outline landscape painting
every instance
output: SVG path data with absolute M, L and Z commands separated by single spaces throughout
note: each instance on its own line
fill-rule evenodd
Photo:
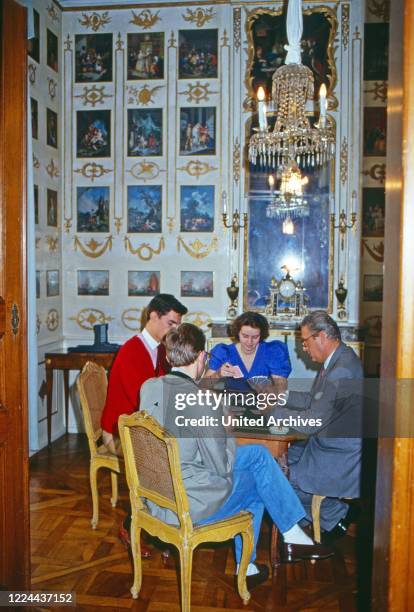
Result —
M 109 232 L 109 201 L 110 196 L 109 187 L 77 187 L 77 232 Z
M 78 295 L 85 296 L 109 296 L 109 270 L 78 270 Z
M 213 272 L 209 271 L 181 271 L 181 281 L 180 288 L 182 297 L 204 297 L 208 298 L 213 297 Z
M 54 297 L 59 296 L 60 289 L 59 278 L 59 270 L 48 270 L 46 273 L 46 293 L 47 297 Z
M 182 232 L 212 232 L 214 229 L 214 186 L 181 186 L 180 209 L 180 228 Z
M 160 271 L 128 271 L 128 296 L 156 296 L 160 291 Z
M 145 156 L 162 156 L 162 109 L 150 109 L 146 110 L 136 109 L 128 109 L 128 156 L 134 157 Z
M 135 185 L 127 187 L 128 217 L 128 232 L 137 233 L 156 233 L 162 231 L 162 186 L 147 186 Z

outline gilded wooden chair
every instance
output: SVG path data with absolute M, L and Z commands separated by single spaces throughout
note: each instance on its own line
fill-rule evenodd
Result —
M 181 612 L 190 612 L 191 579 L 193 551 L 200 543 L 225 541 L 240 534 L 243 542 L 243 550 L 237 582 L 238 591 L 245 605 L 249 601 L 250 595 L 246 585 L 246 572 L 253 547 L 253 532 L 251 514 L 247 512 L 241 512 L 230 518 L 201 526 L 194 525 L 190 516 L 188 500 L 182 479 L 178 445 L 177 440 L 161 427 L 158 422 L 143 411 L 129 415 L 122 415 L 119 419 L 119 430 L 124 456 L 127 482 L 129 487 L 132 512 L 131 534 L 134 574 L 134 579 L 131 591 L 133 598 L 138 598 L 142 581 L 142 573 L 140 549 L 140 533 L 142 529 L 177 548 L 179 552 L 181 581 Z M 148 500 L 175 513 L 180 525 L 171 525 L 151 515 L 143 500 Z
M 99 469 L 106 468 L 110 470 L 111 474 L 112 495 L 111 500 L 112 507 L 116 507 L 118 496 L 118 475 L 121 471 L 123 462 L 122 458 L 116 456 L 109 452 L 103 444 L 98 444 L 102 434 L 100 422 L 105 402 L 107 390 L 107 376 L 104 368 L 92 362 L 87 362 L 77 380 L 77 385 L 90 452 L 90 482 L 93 506 L 92 528 L 95 529 L 98 523 L 99 515 L 99 502 L 97 480 L 97 473 Z

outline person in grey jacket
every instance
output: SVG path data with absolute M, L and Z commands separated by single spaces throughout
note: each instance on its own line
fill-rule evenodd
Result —
M 268 450 L 262 445 L 236 446 L 234 438 L 228 435 L 221 419 L 222 409 L 213 401 L 211 391 L 199 387 L 196 382 L 203 374 L 205 367 L 205 336 L 198 327 L 184 322 L 178 328 L 167 333 L 165 340 L 167 358 L 172 366 L 171 372 L 164 377 L 149 379 L 141 388 L 141 408 L 150 414 L 178 440 L 183 481 L 189 501 L 191 518 L 195 524 L 204 524 L 229 517 L 242 510 L 250 511 L 253 515 L 254 550 L 248 570 L 248 587 L 252 588 L 267 578 L 268 568 L 254 565 L 256 547 L 263 513 L 265 508 L 283 535 L 284 541 L 296 546 L 302 558 L 325 558 L 333 552 L 315 544 L 299 527 L 298 522 L 305 517 L 305 512 L 289 482 Z M 151 513 L 169 523 L 176 524 L 178 519 L 173 513 L 154 504 L 149 504 Z M 237 564 L 241 556 L 241 538 L 237 537 L 235 543 Z

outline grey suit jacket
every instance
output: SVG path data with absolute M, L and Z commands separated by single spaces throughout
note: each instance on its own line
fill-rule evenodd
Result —
M 290 391 L 286 407 L 276 409 L 274 417 L 298 416 L 322 419 L 322 424 L 319 429 L 297 426 L 297 430 L 311 435 L 306 442 L 294 443 L 290 453 L 290 470 L 292 478 L 303 491 L 331 497 L 359 497 L 362 441 L 361 437 L 363 372 L 360 360 L 352 349 L 341 343 L 332 356 L 324 376 L 317 376 L 309 393 Z
M 178 440 L 183 481 L 189 501 L 191 519 L 195 522 L 205 519 L 216 511 L 230 494 L 232 487 L 232 472 L 236 449 L 235 440 L 227 436 L 226 432 L 221 422 L 221 410 L 212 411 L 204 406 L 188 406 L 179 412 L 175 407 L 176 394 L 193 394 L 200 391 L 196 383 L 188 378 L 184 378 L 171 374 L 161 377 L 147 380 L 141 388 L 141 396 L 140 407 L 154 417 L 160 424 L 168 429 Z M 192 426 L 181 427 L 174 424 L 177 415 L 192 418 L 198 418 L 205 414 L 213 416 L 219 420 L 219 425 L 210 427 Z M 161 519 L 172 524 L 178 524 L 177 516 L 170 511 L 149 503 L 151 513 Z

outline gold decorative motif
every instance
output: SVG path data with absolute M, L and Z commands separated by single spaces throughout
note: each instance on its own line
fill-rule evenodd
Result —
M 177 169 L 186 172 L 189 176 L 198 178 L 203 175 L 207 174 L 212 171 L 217 170 L 217 168 L 212 166 L 207 162 L 202 162 L 198 160 L 193 160 L 188 162 L 185 166 L 180 167 Z
M 33 166 L 35 169 L 39 169 L 40 167 L 40 162 L 36 155 L 34 154 L 32 154 L 33 162 Z
M 114 223 L 117 235 L 119 235 L 122 225 L 122 218 L 120 217 L 115 217 L 114 219 Z
M 84 308 L 79 311 L 76 316 L 68 318 L 74 321 L 83 329 L 88 330 L 92 330 L 95 324 L 102 324 L 110 322 L 113 318 L 100 310 L 92 308 Z
M 183 316 L 183 322 L 191 323 L 191 324 L 195 325 L 200 328 L 204 332 L 208 332 L 212 325 L 212 320 L 208 313 L 202 312 L 189 312 Z
M 64 45 L 64 51 L 72 51 L 72 41 L 70 35 L 68 34 L 65 40 Z
M 114 170 L 104 168 L 104 166 L 95 162 L 88 162 L 80 168 L 74 169 L 74 172 L 80 174 L 86 178 L 91 180 L 92 183 L 96 178 L 100 178 L 105 175 L 113 171 Z
M 221 41 L 221 46 L 224 47 L 229 47 L 229 38 L 227 34 L 227 30 L 225 29 L 224 28 L 223 35 Z
M 238 137 L 237 137 L 234 143 L 233 148 L 233 178 L 234 182 L 238 184 L 240 179 L 241 161 L 241 150 L 240 143 Z
M 356 25 L 353 37 L 354 40 L 361 40 L 361 37 L 360 32 L 358 28 Z
M 102 27 L 111 22 L 111 18 L 108 11 L 104 12 L 106 13 L 98 14 L 96 11 L 90 14 L 82 13 L 82 19 L 78 17 L 78 21 L 83 27 L 90 28 L 95 32 L 96 32 Z
M 53 78 L 48 77 L 48 92 L 51 99 L 52 101 L 56 97 L 56 93 L 57 83 Z
M 186 252 L 192 257 L 197 259 L 201 259 L 207 257 L 213 250 L 217 252 L 218 242 L 217 238 L 218 237 L 214 236 L 209 244 L 201 242 L 198 238 L 188 244 L 185 243 L 181 236 L 177 236 L 177 249 L 180 253 L 180 247 L 183 246 Z
M 345 136 L 342 141 L 340 155 L 340 178 L 342 185 L 345 185 L 348 177 L 348 142 Z
M 69 233 L 70 229 L 72 225 L 72 219 L 65 219 L 64 228 L 66 233 Z
M 349 4 L 343 4 L 341 14 L 342 12 L 341 19 L 342 39 L 342 43 L 344 50 L 347 50 L 349 42 L 349 38 L 350 28 L 349 24 L 350 8 Z
M 35 248 L 38 249 L 41 241 L 41 237 L 36 237 L 35 240 Z
M 384 259 L 384 242 L 382 241 L 375 245 L 371 248 L 366 240 L 362 238 L 362 251 L 363 253 L 365 248 L 372 259 L 379 263 L 383 263 Z
M 143 180 L 145 183 L 147 180 L 151 180 L 159 176 L 160 172 L 164 172 L 155 162 L 149 161 L 144 159 L 134 164 L 127 172 L 131 174 L 134 178 Z
M 152 88 L 149 88 L 148 85 L 144 85 L 143 87 L 139 88 L 132 86 L 128 88 L 128 96 L 129 94 L 128 104 L 134 104 L 146 106 L 153 101 L 152 97 L 154 96 L 155 92 L 163 88 L 163 86 L 156 86 Z
M 47 11 L 49 16 L 52 20 L 53 21 L 58 21 L 58 14 L 54 5 L 51 3 L 49 7 L 48 5 Z
M 58 247 L 59 239 L 58 237 L 54 237 L 49 235 L 46 235 L 45 239 L 49 249 L 49 252 L 56 252 Z
M 169 46 L 168 44 L 169 48 L 175 48 L 176 46 L 176 40 L 174 36 L 174 32 L 172 30 L 170 37 L 169 42 L 168 40 Z
M 45 323 L 46 323 L 47 329 L 50 331 L 54 331 L 58 328 L 59 324 L 59 314 L 57 310 L 55 309 L 50 309 L 48 312 Z
M 381 164 L 375 164 L 367 170 L 362 171 L 363 176 L 368 176 L 372 179 L 379 182 L 381 184 L 385 184 L 386 172 L 386 164 L 385 163 Z
M 58 166 L 55 165 L 53 158 L 52 157 L 49 163 L 46 167 L 46 170 L 51 179 L 59 177 L 59 173 Z
M 213 10 L 213 8 L 206 9 L 198 8 L 194 10 L 187 8 L 186 11 L 187 15 L 182 15 L 183 19 L 188 22 L 193 23 L 198 27 L 202 27 L 203 26 L 214 17 L 216 13 Z
M 165 245 L 164 238 L 161 236 L 158 247 L 154 248 L 148 243 L 142 243 L 138 248 L 134 248 L 128 236 L 125 236 L 124 241 L 125 250 L 129 251 L 131 254 L 136 255 L 143 261 L 148 261 L 152 259 L 153 255 L 157 255 L 161 253 L 165 249 Z
M 201 101 L 208 101 L 209 95 L 219 93 L 216 91 L 209 91 L 210 83 L 201 84 L 198 80 L 195 85 L 189 84 L 187 85 L 187 89 L 179 93 L 187 96 L 187 102 L 194 102 L 198 104 Z
M 110 251 L 112 250 L 112 235 L 109 235 L 107 239 L 102 242 L 98 242 L 92 237 L 84 246 L 76 235 L 74 238 L 74 246 L 76 252 L 79 246 L 79 248 L 84 255 L 91 258 L 97 258 L 104 254 L 107 250 Z
M 31 85 L 34 85 L 36 81 L 36 71 L 37 67 L 35 64 L 29 63 L 28 66 L 29 76 L 29 80 Z
M 379 100 L 384 103 L 388 102 L 387 101 L 388 89 L 388 85 L 387 81 L 380 81 L 378 82 L 376 81 L 372 83 L 372 89 L 365 89 L 364 92 L 366 94 L 373 94 L 373 100 Z
M 121 316 L 121 320 L 124 326 L 128 329 L 134 331 L 140 331 L 141 327 L 141 315 L 142 309 L 134 308 L 124 310 Z
M 140 13 L 136 14 L 133 10 L 132 13 L 133 17 L 130 22 L 146 30 L 152 27 L 156 23 L 162 19 L 159 16 L 159 11 L 153 14 L 149 9 L 143 9 Z
M 368 12 L 372 14 L 372 15 L 381 19 L 385 22 L 388 22 L 390 18 L 390 0 L 368 0 L 367 7 Z
M 38 335 L 40 331 L 41 327 L 41 320 L 39 315 L 37 313 L 36 318 L 36 335 Z
M 97 103 L 103 103 L 105 98 L 111 98 L 114 96 L 111 94 L 105 94 L 105 86 L 103 85 L 99 87 L 95 84 L 90 87 L 84 86 L 83 90 L 83 94 L 75 95 L 74 98 L 81 98 L 86 106 L 89 104 L 94 108 Z
M 174 217 L 167 217 L 167 226 L 170 233 L 173 231 L 174 225 Z
M 234 49 L 238 52 L 240 48 L 241 44 L 241 8 L 233 8 L 233 43 Z
M 116 50 L 118 51 L 122 51 L 124 48 L 124 43 L 121 36 L 121 34 L 119 31 L 116 43 Z

